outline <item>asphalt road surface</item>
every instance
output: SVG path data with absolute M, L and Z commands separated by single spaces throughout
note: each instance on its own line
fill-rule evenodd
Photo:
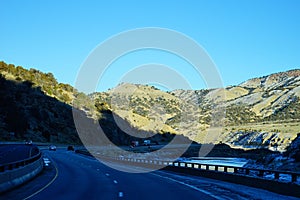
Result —
M 44 150 L 45 157 L 52 161 L 49 166 L 45 168 L 44 172 L 38 177 L 27 184 L 2 196 L 5 199 L 20 199 L 45 200 L 50 199 L 61 200 L 59 199 L 67 200 L 86 199 L 90 200 L 95 199 L 107 200 L 122 199 L 134 200 L 173 199 L 187 199 L 191 200 L 198 199 L 284 199 L 298 199 L 284 196 L 258 189 L 248 187 L 200 177 L 196 177 L 162 171 L 158 171 L 149 173 L 128 173 L 115 170 L 101 163 L 95 159 L 64 150 L 59 149 L 55 151 Z M 125 170 L 132 167 L 115 163 Z
M 213 199 L 212 197 L 188 187 L 183 187 L 178 183 L 150 174 L 135 174 L 116 171 L 93 159 L 85 157 L 81 155 L 77 155 L 72 152 L 58 151 L 54 152 L 49 152 L 47 153 L 54 161 L 58 170 L 58 175 L 55 181 L 41 192 L 31 198 L 32 199 L 90 199 L 88 200 L 97 199 L 116 199 L 120 198 L 125 199 L 152 199 L 182 199 L 186 198 L 191 199 L 197 199 L 200 195 L 202 199 Z

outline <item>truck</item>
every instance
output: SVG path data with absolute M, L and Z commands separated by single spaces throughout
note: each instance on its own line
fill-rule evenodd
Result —
M 144 140 L 143 145 L 145 146 L 149 146 L 151 143 L 151 141 L 149 140 Z

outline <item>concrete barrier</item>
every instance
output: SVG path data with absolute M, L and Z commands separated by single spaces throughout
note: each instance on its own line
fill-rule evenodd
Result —
M 3 172 L 0 172 L 0 193 L 3 193 L 26 182 L 33 178 L 42 171 L 43 167 L 43 160 L 41 154 L 40 154 L 39 158 L 33 162 L 30 163 L 24 166 L 18 167 L 20 168 L 15 168 L 11 170 L 7 170 Z

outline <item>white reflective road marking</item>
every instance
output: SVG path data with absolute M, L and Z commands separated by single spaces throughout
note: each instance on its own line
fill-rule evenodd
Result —
M 123 192 L 119 192 L 119 197 L 123 197 L 124 196 Z
M 23 199 L 23 200 L 27 200 L 31 198 L 39 193 L 48 187 L 55 181 L 58 176 L 59 172 L 58 174 L 58 169 L 56 163 L 54 162 L 52 162 L 56 172 L 55 171 L 55 175 L 53 179 L 46 185 L 42 188 L 37 191 L 29 196 Z

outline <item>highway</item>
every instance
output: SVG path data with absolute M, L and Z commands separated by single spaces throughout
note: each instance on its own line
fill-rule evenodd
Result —
M 112 169 L 104 165 L 93 159 L 78 155 L 72 152 L 60 151 L 55 152 L 46 152 L 54 161 L 58 170 L 58 175 L 56 180 L 51 185 L 41 192 L 30 199 L 47 199 L 50 197 L 57 199 L 113 199 L 121 198 L 126 199 L 159 199 L 160 197 L 166 199 L 185 199 L 183 198 L 196 199 L 199 197 L 199 192 L 187 187 L 183 187 L 174 182 L 149 174 L 135 174 L 120 172 Z M 213 199 L 213 198 L 205 194 L 201 194 L 202 199 Z
M 108 167 L 96 160 L 64 149 L 59 149 L 55 151 L 44 150 L 44 155 L 53 162 L 47 167 L 41 175 L 24 186 L 4 195 L 4 199 L 30 199 L 34 200 L 47 199 L 73 199 L 97 199 L 106 200 L 121 199 L 136 200 L 143 199 L 147 200 L 158 199 L 221 199 L 298 199 L 284 196 L 258 189 L 248 187 L 200 177 L 196 177 L 162 171 L 158 171 L 150 173 L 142 173 L 138 174 L 121 172 Z M 125 169 L 130 166 L 121 165 Z

